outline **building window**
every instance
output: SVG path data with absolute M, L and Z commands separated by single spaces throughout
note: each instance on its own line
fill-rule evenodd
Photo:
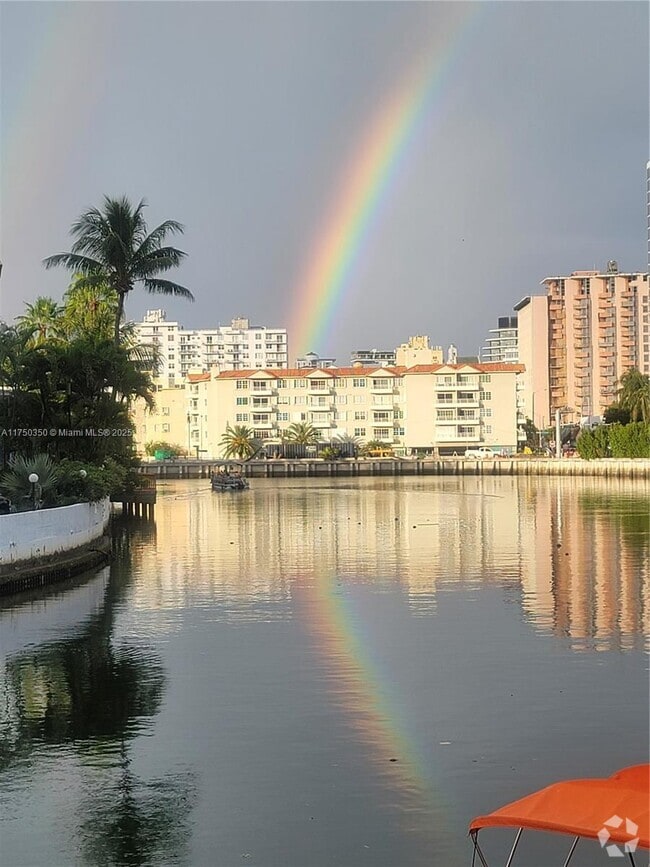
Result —
M 162 410 L 162 415 L 167 416 L 171 415 L 170 414 L 170 408 L 168 407 L 163 407 Z
M 491 381 L 491 375 L 489 374 L 480 374 L 479 379 L 480 383 L 490 383 Z
M 437 395 L 437 399 L 438 403 L 445 404 L 451 404 L 453 401 L 453 393 L 439 392 Z
M 492 409 L 490 408 L 481 408 L 480 411 L 480 416 L 483 417 L 491 417 L 492 415 Z
M 484 432 L 487 434 L 491 434 L 492 432 L 492 426 L 490 425 L 485 425 L 484 428 Z
M 279 412 L 277 418 L 278 416 L 278 421 L 286 422 L 289 421 L 289 413 L 287 412 Z
M 355 411 L 354 415 L 354 419 L 358 421 L 359 420 L 366 420 L 366 412 L 364 411 Z
M 461 437 L 473 437 L 475 433 L 475 427 L 466 425 L 458 425 L 458 435 Z
M 248 380 L 237 380 L 236 383 L 236 388 L 239 389 L 248 389 L 249 385 Z
M 162 427 L 162 431 L 165 432 L 169 432 L 170 430 L 170 425 L 168 424 L 163 424 Z
M 336 395 L 336 396 L 335 400 L 336 404 L 343 405 L 347 404 L 347 395 L 343 394 L 341 395 Z
M 279 388 L 285 388 L 287 387 L 286 380 L 282 379 L 278 379 L 277 381 L 276 379 L 276 387 Z
M 365 437 L 366 435 L 366 431 L 365 427 L 357 427 L 359 428 L 354 428 L 354 436 L 357 437 Z
M 392 437 L 392 430 L 389 428 L 376 428 L 374 432 L 377 439 L 380 440 L 390 440 Z
M 402 427 L 398 427 L 394 428 L 394 434 L 395 436 L 404 437 L 405 435 L 405 429 Z
M 353 378 L 353 387 L 357 388 L 366 386 L 366 379 L 364 378 Z
M 437 409 L 437 420 L 451 420 L 455 418 L 455 411 L 452 409 Z
M 236 402 L 236 404 L 240 406 L 243 405 L 248 405 L 249 400 L 248 397 L 237 397 Z
M 247 422 L 249 418 L 249 417 L 248 413 L 237 413 L 236 416 L 236 422 Z
M 375 411 L 373 417 L 375 422 L 388 422 L 392 415 L 388 412 L 380 411 Z
M 486 391 L 482 391 L 484 392 L 481 392 L 481 400 L 486 401 L 490 401 L 492 398 L 491 392 Z

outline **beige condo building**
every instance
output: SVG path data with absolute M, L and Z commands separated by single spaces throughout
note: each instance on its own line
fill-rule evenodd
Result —
M 218 371 L 189 375 L 181 388 L 158 388 L 154 413 L 139 405 L 136 410 L 136 439 L 141 451 L 148 441 L 162 440 L 184 446 L 193 457 L 218 458 L 222 453 L 221 438 L 228 426 L 244 425 L 252 429 L 255 437 L 271 445 L 280 442 L 283 434 L 292 423 L 305 422 L 316 428 L 325 443 L 341 437 L 355 437 L 361 442 L 378 441 L 392 447 L 397 454 L 423 453 L 463 454 L 466 448 L 484 445 L 512 454 L 522 437 L 521 365 L 494 363 L 490 364 L 434 364 L 394 367 Z

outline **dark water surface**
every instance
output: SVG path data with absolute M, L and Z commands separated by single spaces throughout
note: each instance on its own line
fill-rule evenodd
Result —
M 648 644 L 650 592 L 649 484 L 579 479 L 458 478 L 326 480 L 254 480 L 249 492 L 213 494 L 203 480 L 161 485 L 155 523 L 115 520 L 116 556 L 111 567 L 40 594 L 0 600 L 0 864 L 21 867 L 84 865 L 198 865 L 208 867 L 455 867 L 472 863 L 466 832 L 469 819 L 560 778 L 608 775 L 620 767 L 648 760 Z M 523 838 L 519 863 L 531 867 L 561 865 L 571 840 L 531 834 Z M 482 836 L 488 854 L 504 857 L 511 835 L 487 830 Z M 612 864 L 596 843 L 586 843 L 576 865 Z

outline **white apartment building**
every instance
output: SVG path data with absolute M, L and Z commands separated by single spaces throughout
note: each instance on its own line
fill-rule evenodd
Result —
M 517 315 L 507 317 L 499 317 L 497 328 L 489 330 L 485 345 L 481 350 L 481 362 L 500 362 L 515 363 L 519 362 L 518 351 L 518 326 Z
M 247 318 L 233 319 L 230 326 L 205 329 L 187 330 L 176 321 L 167 321 L 165 310 L 149 310 L 142 321 L 134 324 L 139 343 L 156 345 L 160 355 L 157 377 L 168 386 L 178 386 L 191 371 L 206 371 L 214 367 L 224 370 L 260 368 L 274 369 L 288 367 L 288 339 L 286 329 L 261 326 L 251 326 Z
M 467 448 L 485 444 L 499 451 L 514 452 L 522 439 L 521 365 L 497 364 L 435 364 L 410 367 L 391 367 L 221 371 L 188 375 L 183 390 L 163 387 L 156 392 L 156 409 L 153 414 L 138 406 L 136 417 L 136 438 L 141 450 L 146 442 L 160 439 L 186 447 L 193 456 L 217 458 L 222 454 L 221 438 L 228 426 L 243 425 L 251 428 L 255 437 L 271 445 L 280 442 L 283 431 L 296 422 L 307 422 L 319 431 L 323 442 L 350 435 L 362 442 L 379 441 L 391 446 L 397 454 L 425 453 L 462 454 Z M 179 402 L 178 394 L 184 392 L 185 400 Z

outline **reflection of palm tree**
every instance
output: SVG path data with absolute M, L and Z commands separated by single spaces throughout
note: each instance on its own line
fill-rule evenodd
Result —
M 153 863 L 176 863 L 182 855 L 188 835 L 187 821 L 194 798 L 194 782 L 191 774 L 176 774 L 149 781 L 140 780 L 131 771 L 131 763 L 126 742 L 122 740 L 120 751 L 119 778 L 115 782 L 96 787 L 87 811 L 89 818 L 81 824 L 82 846 L 88 859 L 99 865 L 133 866 Z
M 180 859 L 187 836 L 187 818 L 192 806 L 194 786 L 191 774 L 173 774 L 149 781 L 140 780 L 130 771 L 129 744 L 136 731 L 135 721 L 158 713 L 164 688 L 164 671 L 155 653 L 138 648 L 117 648 L 112 638 L 115 613 L 123 606 L 132 573 L 132 556 L 142 535 L 155 534 L 155 525 L 137 526 L 116 520 L 114 560 L 101 611 L 92 618 L 79 636 L 41 646 L 5 662 L 7 702 L 0 707 L 0 772 L 21 756 L 28 756 L 38 743 L 73 744 L 83 754 L 85 768 L 94 768 L 102 777 L 101 784 L 90 788 L 88 818 L 81 824 L 82 846 L 89 860 L 100 865 L 141 865 L 153 861 L 168 863 Z M 112 750 L 116 761 L 107 767 L 106 756 Z

